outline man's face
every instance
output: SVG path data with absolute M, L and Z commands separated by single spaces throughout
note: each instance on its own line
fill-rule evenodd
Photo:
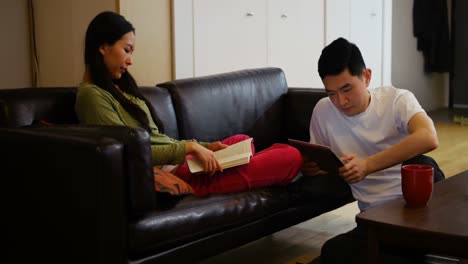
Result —
M 367 89 L 371 78 L 371 70 L 366 68 L 360 76 L 352 76 L 347 68 L 344 71 L 337 75 L 328 75 L 322 80 L 323 82 L 328 96 L 338 110 L 348 116 L 353 116 L 361 113 L 365 111 L 370 102 L 370 95 Z

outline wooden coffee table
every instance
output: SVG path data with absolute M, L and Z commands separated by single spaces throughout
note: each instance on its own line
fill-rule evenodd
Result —
M 368 228 L 369 256 L 369 263 L 378 263 L 381 244 L 395 245 L 424 250 L 429 253 L 445 255 L 468 259 L 468 170 L 461 173 L 439 182 L 434 185 L 434 191 L 431 199 L 425 207 L 419 208 L 409 208 L 405 206 L 405 202 L 403 198 L 390 201 L 386 203 L 363 212 L 356 216 L 356 221 L 361 225 Z

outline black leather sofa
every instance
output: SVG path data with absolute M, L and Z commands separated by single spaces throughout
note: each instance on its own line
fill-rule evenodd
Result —
M 41 261 L 49 263 L 191 263 L 236 247 L 297 224 L 353 201 L 348 186 L 337 177 L 329 176 L 300 178 L 286 187 L 261 188 L 239 193 L 205 197 L 183 196 L 172 196 L 154 191 L 149 136 L 143 129 L 130 127 L 90 126 L 78 125 L 74 110 L 76 88 L 51 88 L 0 89 L 0 144 L 3 215 L 7 263 L 35 263 Z M 143 92 L 155 107 L 159 117 L 158 125 L 171 137 L 182 139 L 194 138 L 204 141 L 218 140 L 237 133 L 244 133 L 254 137 L 257 150 L 263 149 L 276 142 L 284 142 L 289 138 L 308 140 L 308 128 L 311 112 L 316 102 L 326 94 L 322 90 L 310 89 L 288 88 L 283 71 L 277 68 L 262 68 L 172 81 L 152 87 L 142 87 Z

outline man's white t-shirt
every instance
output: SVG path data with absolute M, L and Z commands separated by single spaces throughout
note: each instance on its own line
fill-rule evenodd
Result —
M 371 97 L 370 103 L 365 112 L 349 117 L 342 113 L 336 108 L 328 97 L 321 99 L 314 108 L 310 126 L 311 143 L 316 143 L 329 146 L 339 157 L 349 154 L 355 154 L 361 158 L 365 158 L 388 148 L 400 142 L 409 135 L 407 127 L 409 121 L 417 112 L 425 112 L 415 97 L 410 91 L 393 87 L 380 87 L 368 90 Z M 358 201 L 358 205 L 361 211 L 384 202 L 401 196 L 401 163 L 387 169 L 370 174 L 361 181 L 350 185 L 354 198 Z

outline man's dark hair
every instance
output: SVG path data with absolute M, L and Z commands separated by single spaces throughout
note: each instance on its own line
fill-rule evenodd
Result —
M 318 68 L 319 76 L 323 79 L 329 75 L 337 75 L 344 71 L 347 67 L 352 76 L 360 76 L 362 72 L 366 67 L 363 58 L 359 49 L 356 45 L 350 42 L 343 38 L 338 38 L 331 43 L 323 49 L 320 57 L 318 61 Z

